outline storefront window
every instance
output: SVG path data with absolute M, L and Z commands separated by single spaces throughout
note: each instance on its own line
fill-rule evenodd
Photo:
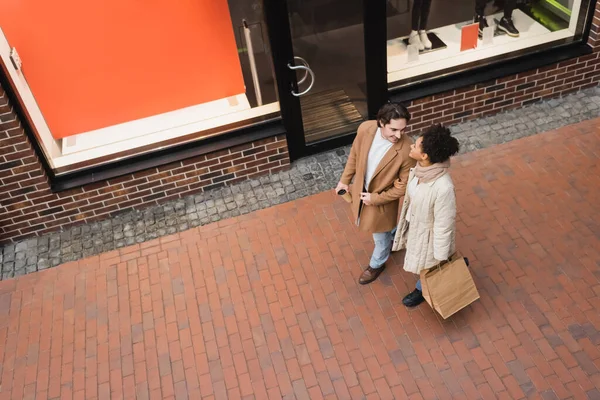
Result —
M 58 174 L 205 138 L 280 115 L 261 1 L 219 0 L 192 2 L 157 1 L 149 3 L 115 0 L 97 2 L 32 0 L 27 2 L 0 2 L 0 47 L 1 65 L 25 108 L 50 165 Z M 14 63 L 17 54 L 23 64 Z
M 568 40 L 577 40 L 582 34 L 586 15 L 590 6 L 590 0 L 455 0 L 451 1 L 429 0 L 388 0 L 388 26 L 387 56 L 388 86 L 394 88 L 476 66 L 549 47 Z

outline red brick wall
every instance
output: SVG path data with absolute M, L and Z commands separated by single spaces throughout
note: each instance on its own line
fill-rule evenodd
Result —
M 52 193 L 46 176 L 16 115 L 12 109 L 4 89 L 0 87 L 0 243 L 18 240 L 29 236 L 42 234 L 82 222 L 89 222 L 106 218 L 112 213 L 135 207 L 153 205 L 211 188 L 242 181 L 266 173 L 278 171 L 290 166 L 285 136 L 274 137 L 151 169 L 59 193 Z
M 227 150 L 105 181 L 60 193 L 52 193 L 42 168 L 9 103 L 4 91 L 0 86 L 0 207 L 0 243 L 16 240 L 57 230 L 78 223 L 104 219 L 112 213 L 130 208 L 156 204 L 219 185 L 234 183 L 258 175 L 286 168 L 289 164 L 287 144 L 283 136 L 252 143 Z M 453 124 L 523 106 L 539 100 L 563 95 L 580 89 L 597 85 L 600 78 L 600 58 L 600 4 L 597 4 L 588 44 L 595 49 L 593 54 L 530 71 L 416 100 L 409 105 L 414 118 L 411 124 L 412 131 L 421 129 L 433 123 Z
M 600 78 L 600 61 L 598 57 L 600 53 L 597 52 L 586 56 L 573 59 L 541 68 L 462 88 L 415 100 L 409 104 L 409 109 L 413 117 L 409 126 L 412 132 L 418 131 L 434 123 L 440 123 L 450 125 L 498 113 L 507 110 L 524 106 L 538 101 L 560 96 L 589 87 L 598 85 Z
M 600 46 L 600 4 L 596 3 L 595 10 L 592 22 L 592 25 L 588 40 L 588 44 L 597 50 Z

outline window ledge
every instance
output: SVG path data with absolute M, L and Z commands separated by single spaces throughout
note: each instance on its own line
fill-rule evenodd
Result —
M 213 137 L 183 144 L 172 148 L 159 150 L 87 169 L 50 178 L 52 191 L 57 192 L 62 191 L 92 183 L 101 181 L 176 162 L 240 145 L 274 136 L 286 134 L 280 117 L 269 120 L 232 131 Z
M 510 57 L 502 56 L 489 60 L 482 61 L 479 66 L 471 67 L 453 73 L 428 77 L 388 90 L 392 101 L 405 103 L 421 98 L 496 79 L 516 74 L 592 53 L 592 48 L 581 41 L 574 42 L 570 39 L 565 39 L 555 44 L 552 48 L 531 52 L 532 49 L 526 49 L 522 52 L 516 52 Z M 518 62 L 514 61 L 518 58 Z

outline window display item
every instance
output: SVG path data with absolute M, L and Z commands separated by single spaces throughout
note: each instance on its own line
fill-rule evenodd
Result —
M 514 25 L 512 18 L 503 17 L 499 22 L 497 25 L 498 30 L 500 30 L 504 32 L 511 37 L 519 37 L 520 33 Z
M 461 30 L 461 42 L 460 51 L 475 49 L 477 47 L 477 43 L 479 28 L 479 23 L 476 23 L 463 26 Z
M 417 45 L 415 44 L 411 44 L 407 46 L 407 63 L 417 62 L 419 59 L 419 49 Z
M 418 32 L 414 30 L 410 33 L 408 40 L 408 44 L 415 46 L 419 51 L 423 51 L 425 48 L 423 43 L 421 43 L 420 37 Z
M 482 44 L 485 45 L 489 45 L 493 44 L 493 40 L 495 28 L 494 26 L 491 26 L 484 28 L 482 36 Z
M 419 49 L 419 51 L 431 50 L 433 46 L 432 42 L 428 37 L 428 33 L 424 30 L 419 31 L 411 31 L 411 34 L 409 35 L 408 42 L 409 44 L 414 45 Z
M 423 45 L 425 49 L 431 49 L 432 47 L 432 43 L 428 38 L 427 32 L 424 30 L 420 30 L 419 32 L 420 40 Z
M 424 29 L 419 31 L 411 31 L 411 34 L 409 35 L 408 42 L 409 44 L 414 45 L 421 51 L 427 50 L 431 50 L 433 46 L 432 42 L 428 39 L 428 34 Z
M 511 37 L 519 37 L 519 32 L 514 25 L 512 18 L 512 14 L 516 7 L 516 0 L 504 0 L 504 15 L 497 25 L 498 29 L 503 31 Z M 479 35 L 482 36 L 484 29 L 488 27 L 487 21 L 485 17 L 484 12 L 487 0 L 476 0 L 475 5 L 475 12 L 474 23 L 479 23 Z
M 474 17 L 474 23 L 478 24 L 478 33 L 481 37 L 485 29 L 489 27 L 487 20 L 487 18 L 483 15 L 479 15 L 479 14 Z
M 401 39 L 405 46 L 413 45 L 417 48 L 420 53 L 426 53 L 447 48 L 446 43 L 442 41 L 436 33 L 432 32 L 420 31 L 422 32 L 413 32 L 407 37 Z
M 412 12 L 412 30 L 409 36 L 409 43 L 417 46 L 420 51 L 431 49 L 433 45 L 429 39 L 426 31 L 428 18 L 431 6 L 431 0 L 414 0 Z
M 259 78 L 256 63 L 252 40 L 251 37 L 251 31 L 249 26 L 246 20 L 244 18 L 243 23 L 244 38 L 247 48 L 248 57 L 250 66 L 253 83 L 256 99 L 258 106 L 262 106 L 263 104 Z
M 415 31 L 426 30 L 432 0 L 414 0 L 412 12 L 412 30 Z

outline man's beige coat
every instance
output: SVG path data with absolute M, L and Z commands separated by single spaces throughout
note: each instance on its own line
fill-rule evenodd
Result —
M 409 157 L 410 147 L 413 139 L 405 135 L 387 151 L 375 172 L 367 189 L 363 190 L 367 165 L 368 154 L 378 128 L 377 121 L 366 121 L 359 126 L 346 166 L 341 178 L 341 182 L 349 185 L 353 178 L 355 179 L 349 189 L 352 196 L 352 215 L 359 224 L 359 229 L 365 231 L 373 233 L 380 232 L 389 232 L 397 225 L 398 219 L 399 199 L 404 195 L 410 170 L 415 165 L 415 161 Z M 371 193 L 372 205 L 366 206 L 360 199 L 360 193 L 364 191 Z

